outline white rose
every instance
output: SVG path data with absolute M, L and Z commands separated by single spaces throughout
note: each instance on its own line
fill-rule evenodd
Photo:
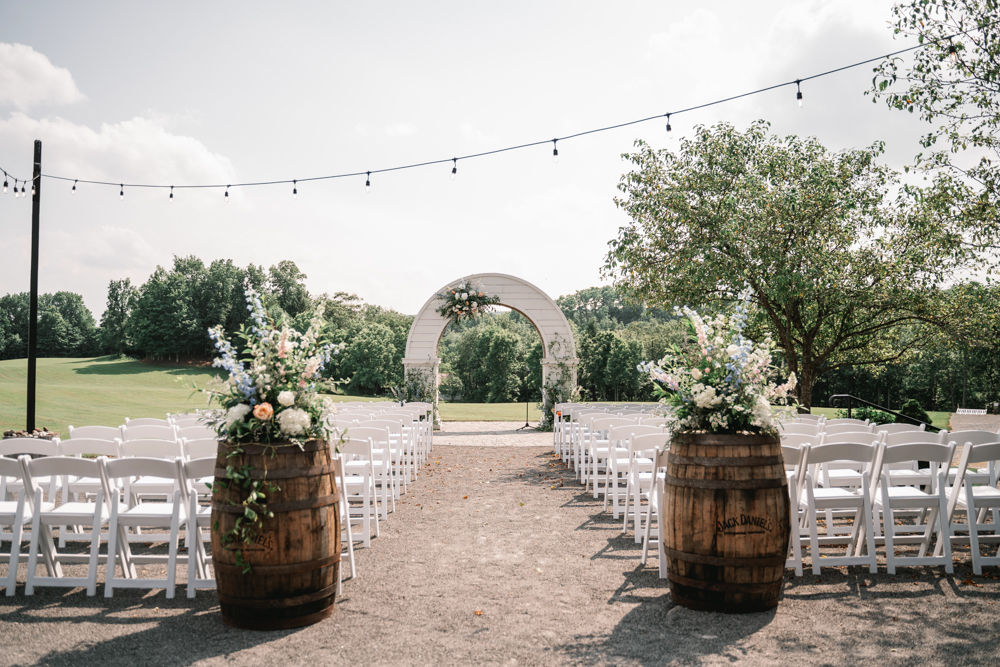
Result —
M 461 298 L 463 301 L 468 299 L 468 293 L 462 293 Z
M 731 343 L 726 350 L 727 354 L 731 357 L 735 357 L 738 353 L 740 349 L 737 345 Z
M 700 380 L 702 377 L 702 372 L 697 368 L 691 370 L 691 375 L 694 380 Z
M 304 434 L 311 424 L 311 417 L 306 411 L 298 408 L 282 410 L 278 415 L 277 419 L 281 432 L 292 436 Z
M 695 402 L 698 408 L 708 408 L 718 403 L 721 400 L 716 396 L 714 387 L 707 387 L 702 393 L 695 397 Z
M 288 407 L 293 405 L 295 401 L 296 397 L 296 393 L 289 391 L 283 391 L 279 393 L 277 400 L 283 406 Z

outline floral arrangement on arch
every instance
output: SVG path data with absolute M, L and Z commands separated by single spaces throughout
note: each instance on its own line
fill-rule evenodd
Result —
M 793 372 L 783 384 L 777 385 L 769 380 L 778 370 L 772 363 L 773 342 L 768 338 L 759 344 L 743 336 L 747 315 L 746 304 L 740 304 L 732 315 L 704 319 L 695 311 L 687 307 L 674 309 L 687 317 L 693 343 L 684 350 L 674 345 L 661 361 L 639 364 L 639 371 L 649 374 L 660 402 L 673 408 L 667 411 L 667 425 L 674 433 L 687 432 L 725 434 L 772 434 L 777 432 L 776 419 L 792 416 L 794 403 L 790 395 L 798 382 Z M 773 409 L 771 402 L 789 407 Z
M 226 338 L 221 326 L 208 330 L 219 354 L 212 364 L 229 372 L 228 379 L 210 385 L 202 390 L 223 407 L 210 422 L 220 437 L 231 443 L 284 443 L 299 444 L 310 439 L 329 439 L 331 431 L 327 421 L 336 411 L 336 405 L 329 397 L 321 398 L 316 391 L 320 388 L 334 389 L 331 383 L 321 380 L 321 373 L 331 357 L 343 350 L 343 345 L 324 344 L 318 339 L 323 323 L 323 305 L 318 307 L 311 320 L 308 330 L 303 334 L 287 326 L 278 327 L 267 316 L 259 296 L 252 289 L 245 292 L 252 323 L 249 329 L 243 327 L 237 335 L 246 343 L 244 360 L 240 360 L 233 346 Z
M 464 318 L 473 318 L 478 315 L 492 311 L 494 306 L 500 304 L 500 297 L 488 294 L 482 287 L 481 281 L 463 280 L 458 286 L 435 295 L 444 302 L 438 307 L 437 311 L 442 317 L 457 322 Z

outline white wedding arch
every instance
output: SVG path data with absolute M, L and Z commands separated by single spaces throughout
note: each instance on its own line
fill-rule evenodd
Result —
M 543 388 L 555 381 L 573 388 L 577 385 L 577 364 L 574 337 L 568 321 L 555 301 L 537 287 L 522 279 L 510 275 L 495 273 L 483 273 L 457 279 L 435 292 L 442 293 L 452 289 L 464 280 L 480 281 L 485 292 L 500 297 L 500 305 L 520 313 L 532 323 L 540 335 L 543 346 L 542 373 Z M 436 311 L 441 302 L 435 294 L 425 303 L 413 321 L 408 337 L 403 362 L 406 375 L 411 378 L 415 373 L 427 376 L 433 381 L 433 388 L 438 386 L 440 359 L 437 355 L 439 342 L 449 322 Z

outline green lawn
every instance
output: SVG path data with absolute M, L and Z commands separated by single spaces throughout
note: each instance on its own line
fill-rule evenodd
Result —
M 948 429 L 951 413 L 947 412 L 927 412 L 934 426 L 944 429 Z M 839 409 L 834 408 L 812 407 L 812 414 L 825 414 L 828 419 L 838 418 Z

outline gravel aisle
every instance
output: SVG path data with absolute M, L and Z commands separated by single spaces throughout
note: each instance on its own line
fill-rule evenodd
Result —
M 970 578 L 971 568 L 960 565 L 955 576 L 945 576 L 942 568 L 905 568 L 895 577 L 854 569 L 826 570 L 822 577 L 786 578 L 785 599 L 776 612 L 735 617 L 692 612 L 671 605 L 665 583 L 658 579 L 656 558 L 640 568 L 638 547 L 589 495 L 582 494 L 571 473 L 553 459 L 549 446 L 455 446 L 464 438 L 472 445 L 484 436 L 479 426 L 459 425 L 438 436 L 431 464 L 389 518 L 371 549 L 357 549 L 358 581 L 348 581 L 333 618 L 306 629 L 265 633 L 238 631 L 221 625 L 211 591 L 200 592 L 197 598 L 166 600 L 163 592 L 117 591 L 113 599 L 87 598 L 81 590 L 47 589 L 32 597 L 0 598 L 0 664 L 89 665 L 209 664 L 272 665 L 511 665 L 820 664 L 957 665 L 994 663 L 1000 652 L 997 569 L 989 567 L 986 578 Z M 509 434 L 515 423 L 502 426 L 514 445 L 521 436 L 551 442 L 551 434 Z

